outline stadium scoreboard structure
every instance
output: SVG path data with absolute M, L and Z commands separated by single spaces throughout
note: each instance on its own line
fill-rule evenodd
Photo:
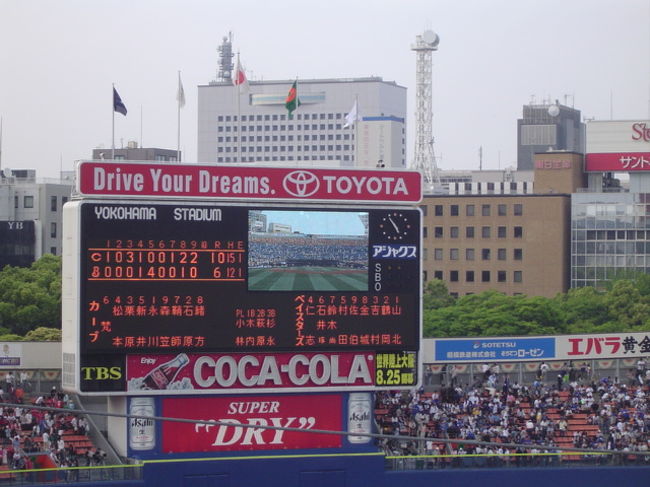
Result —
M 266 168 L 91 162 L 81 162 L 77 170 L 78 197 L 64 206 L 64 325 L 63 336 L 64 388 L 84 394 L 117 395 L 152 395 L 364 391 L 417 386 L 421 329 L 421 212 L 412 206 L 421 199 L 420 173 L 405 171 L 378 171 Z M 206 195 L 198 190 L 214 181 Z M 349 192 L 359 191 L 353 200 Z

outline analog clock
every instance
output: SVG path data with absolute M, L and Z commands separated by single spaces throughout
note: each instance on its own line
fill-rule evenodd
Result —
M 399 241 L 411 233 L 411 225 L 407 217 L 402 213 L 398 211 L 392 211 L 382 217 L 379 226 L 381 234 L 389 240 L 394 241 Z

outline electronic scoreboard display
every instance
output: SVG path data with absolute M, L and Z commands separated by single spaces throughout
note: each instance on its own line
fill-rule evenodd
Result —
M 255 206 L 213 203 L 88 201 L 73 202 L 67 214 L 76 218 L 79 260 L 78 325 L 80 392 L 126 392 L 166 390 L 206 391 L 283 390 L 301 387 L 311 390 L 347 386 L 365 389 L 414 385 L 417 381 L 417 353 L 420 339 L 421 245 L 421 213 L 415 208 Z

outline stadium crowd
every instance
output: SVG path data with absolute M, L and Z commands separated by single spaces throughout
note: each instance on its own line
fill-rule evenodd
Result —
M 0 396 L 3 403 L 13 405 L 0 407 L 0 465 L 5 465 L 12 469 L 34 469 L 33 454 L 42 453 L 48 455 L 54 464 L 61 467 L 71 467 L 103 463 L 105 455 L 100 449 L 92 449 L 87 438 L 90 427 L 85 417 L 70 413 L 55 413 L 37 409 L 31 406 L 63 408 L 69 405 L 69 397 L 54 386 L 48 395 L 38 395 L 30 402 L 26 402 L 24 391 L 27 385 L 22 380 L 16 383 L 12 373 L 8 373 L 0 390 Z M 86 448 L 80 449 L 70 440 L 86 436 L 86 440 L 82 440 Z
M 450 383 L 433 392 L 416 391 L 380 392 L 376 394 L 376 419 L 380 432 L 385 434 L 418 437 L 423 441 L 406 441 L 402 439 L 382 439 L 380 443 L 387 455 L 440 455 L 495 454 L 494 461 L 503 461 L 506 455 L 513 453 L 536 453 L 550 451 L 535 446 L 549 447 L 552 452 L 561 447 L 573 447 L 608 451 L 647 452 L 650 445 L 650 421 L 648 395 L 650 384 L 650 372 L 641 358 L 635 371 L 628 373 L 627 384 L 611 377 L 593 378 L 586 367 L 576 368 L 571 364 L 561 370 L 556 380 L 548 380 L 548 365 L 542 363 L 535 380 L 529 384 L 511 383 L 507 374 L 500 374 L 498 365 L 485 366 L 474 384 L 461 384 L 452 372 Z M 458 444 L 451 442 L 435 442 L 435 438 L 473 440 L 491 443 L 488 445 Z M 521 448 L 506 448 L 503 443 L 527 445 Z M 588 426 L 571 428 L 571 424 L 584 424 Z M 640 457 L 643 462 L 650 461 L 650 456 Z
M 285 236 L 275 236 L 252 234 L 249 243 L 249 264 L 251 268 L 266 267 L 272 267 L 286 265 L 288 261 L 313 261 L 315 266 L 319 262 L 338 263 L 348 266 L 352 264 L 359 266 L 367 266 L 367 239 L 363 238 L 323 238 L 307 235 Z

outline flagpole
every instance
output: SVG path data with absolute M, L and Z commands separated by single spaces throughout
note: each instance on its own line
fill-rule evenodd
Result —
M 358 102 L 358 92 L 355 96 L 355 112 L 356 110 L 354 123 L 355 133 L 355 154 L 354 167 L 358 167 L 359 161 L 359 151 L 358 128 L 358 115 L 359 111 Z
M 143 140 L 143 107 L 141 104 L 140 128 L 140 145 L 142 149 L 144 147 Z
M 237 78 L 237 109 L 238 131 L 237 135 L 238 145 L 238 158 L 240 163 L 242 162 L 241 147 L 241 92 L 241 85 L 239 77 L 239 72 L 241 68 L 240 61 L 240 54 L 241 53 L 237 52 L 237 65 L 236 69 L 237 71 L 235 74 Z
M 177 101 L 178 108 L 177 123 L 177 162 L 181 162 L 180 159 L 180 137 L 181 131 L 180 124 L 181 102 L 180 96 L 177 96 L 178 100 Z M 180 69 L 178 72 L 178 81 L 179 85 L 178 89 L 180 95 L 181 80 L 180 73 Z
M 111 109 L 112 115 L 112 142 L 111 159 L 114 160 L 115 144 L 115 106 L 114 83 L 112 83 L 112 90 L 111 97 L 112 111 Z
M 3 120 L 1 116 L 0 119 L 0 177 L 2 173 L 2 138 Z

